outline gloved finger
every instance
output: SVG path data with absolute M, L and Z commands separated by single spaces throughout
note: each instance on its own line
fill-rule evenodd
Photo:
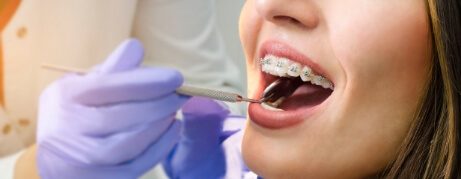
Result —
M 117 73 L 102 75 L 91 74 L 84 76 L 75 76 L 60 81 L 61 85 L 62 97 L 71 102 L 92 106 L 97 106 L 123 102 L 154 99 L 171 93 L 183 84 L 183 76 L 177 71 L 169 68 L 147 67 L 140 67 L 133 70 Z
M 116 165 L 112 164 L 108 166 L 100 165 L 90 165 L 92 168 L 88 168 L 88 165 L 80 165 L 79 163 L 75 163 L 75 160 L 71 159 L 66 159 L 76 165 L 72 166 L 73 171 L 77 170 L 81 170 L 82 176 L 78 177 L 81 178 L 103 178 L 107 178 L 107 173 L 112 173 L 111 178 L 115 176 L 118 178 L 130 178 L 134 176 L 126 174 L 137 173 L 141 174 L 152 168 L 157 164 L 169 153 L 179 138 L 180 131 L 182 126 L 180 121 L 175 120 L 168 128 L 159 139 L 152 143 L 147 147 L 143 149 L 140 155 L 133 159 L 129 161 Z M 57 158 L 64 156 L 57 153 L 52 153 L 45 156 L 43 152 L 39 152 L 37 156 L 38 160 L 47 162 L 43 158 Z M 88 169 L 92 169 L 91 175 L 84 177 Z M 50 166 L 59 165 L 61 163 L 49 163 Z M 49 160 L 57 162 L 63 161 L 63 157 L 58 160 Z M 67 165 L 63 165 L 60 169 L 66 170 Z M 38 150 L 47 150 L 46 147 L 42 147 Z M 76 153 L 70 156 L 75 156 L 82 153 Z M 106 158 L 110 158 L 114 156 L 109 156 Z M 41 168 L 40 164 L 38 167 Z M 54 172 L 52 171 L 46 171 L 49 172 Z M 43 171 L 44 169 L 39 170 Z
M 181 131 L 182 125 L 181 121 L 175 120 L 169 129 L 164 133 L 162 137 L 158 139 L 155 143 L 152 143 L 150 147 L 134 160 L 131 165 L 138 170 L 142 172 L 145 172 L 151 168 L 156 165 L 169 154 L 179 139 Z
M 73 145 L 80 144 L 80 145 L 71 147 L 76 155 L 82 154 L 79 162 L 89 165 L 117 165 L 129 161 L 138 156 L 150 145 L 158 140 L 167 130 L 174 121 L 174 115 L 164 120 L 154 121 L 148 124 L 136 126 L 107 136 L 85 136 L 75 137 L 75 139 L 72 143 Z
M 214 170 L 213 173 L 222 173 L 224 162 L 223 152 L 220 148 L 220 137 L 223 122 L 230 112 L 214 100 L 197 97 L 193 97 L 182 108 L 184 127 L 180 140 L 172 153 L 164 162 L 165 169 L 171 176 L 178 177 L 181 175 L 188 176 L 186 175 L 202 177 L 194 174 L 205 173 L 202 169 L 220 168 L 218 170 Z M 210 160 L 209 156 L 213 158 L 212 162 L 206 162 Z M 193 164 L 200 164 L 200 167 L 197 166 Z M 209 165 L 212 165 L 216 167 L 210 167 Z M 174 169 L 170 167 L 175 165 Z M 214 178 L 218 176 L 210 176 Z
M 78 120 L 68 121 L 68 125 L 72 125 L 80 133 L 86 135 L 99 135 L 103 136 L 118 132 L 134 126 L 149 123 L 156 121 L 168 120 L 170 116 L 174 115 L 189 98 L 185 96 L 172 93 L 166 96 L 163 96 L 155 100 L 121 103 L 103 107 L 96 108 L 79 105 L 74 105 L 66 107 L 68 111 L 80 111 L 77 113 L 66 113 L 63 115 L 73 115 L 74 118 L 78 117 Z
M 231 136 L 245 128 L 246 122 L 246 117 L 239 115 L 229 115 L 226 119 L 223 124 L 223 130 L 221 133 L 220 139 L 220 143 L 221 143 Z
M 144 49 L 141 43 L 137 40 L 133 38 L 130 38 L 121 43 L 108 57 L 102 64 L 97 66 L 98 67 L 93 69 L 98 73 L 103 74 L 118 72 L 130 70 L 139 66 L 143 60 L 144 54 Z
M 220 135 L 222 130 L 223 122 L 230 112 L 220 104 L 213 100 L 205 98 L 198 97 L 194 97 L 184 104 L 182 109 L 184 125 L 184 130 L 182 135 L 181 142 L 194 143 L 205 143 L 208 145 L 200 145 L 201 149 L 199 150 L 205 149 L 205 147 L 214 147 L 219 145 L 220 140 Z

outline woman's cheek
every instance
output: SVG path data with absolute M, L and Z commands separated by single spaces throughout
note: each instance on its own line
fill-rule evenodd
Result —
M 330 29 L 335 29 L 330 31 L 331 46 L 337 58 L 346 72 L 348 81 L 355 80 L 356 85 L 361 85 L 360 87 L 369 90 L 375 90 L 380 91 L 381 87 L 380 84 L 391 84 L 409 89 L 419 84 L 427 70 L 430 55 L 428 22 L 424 9 L 409 11 L 400 7 L 396 7 L 395 3 L 389 3 L 376 9 L 372 12 L 360 11 L 343 15 L 333 13 L 329 15 L 329 25 Z M 373 89 L 375 83 L 377 89 Z M 344 23 L 344 21 L 349 22 L 354 23 Z

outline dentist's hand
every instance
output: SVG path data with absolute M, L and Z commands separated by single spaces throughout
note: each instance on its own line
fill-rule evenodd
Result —
M 153 167 L 169 153 L 179 138 L 181 127 L 181 123 L 174 119 L 175 113 L 188 98 L 173 92 L 183 83 L 182 75 L 176 71 L 164 68 L 139 67 L 144 55 L 143 46 L 136 40 L 130 39 L 121 44 L 102 65 L 98 66 L 95 72 L 83 76 L 74 74 L 68 75 L 51 84 L 41 95 L 40 103 L 37 139 L 38 143 L 37 162 L 40 176 L 47 179 L 62 178 L 136 178 Z
M 220 104 L 213 100 L 199 97 L 193 97 L 182 108 L 184 127 L 180 140 L 173 150 L 163 162 L 163 166 L 167 174 L 173 179 L 194 179 L 198 178 L 203 179 L 234 178 L 243 178 L 244 173 L 246 168 L 241 157 L 241 132 L 237 133 L 243 128 L 245 121 L 244 116 L 235 116 L 229 115 L 229 111 Z

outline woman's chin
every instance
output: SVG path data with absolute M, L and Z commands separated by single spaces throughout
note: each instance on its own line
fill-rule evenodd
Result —
M 277 178 L 375 178 L 376 173 L 380 173 L 384 170 L 388 163 L 389 156 L 376 148 L 371 147 L 356 148 L 346 145 L 334 145 L 337 147 L 332 147 L 324 140 L 312 140 L 306 143 L 299 142 L 307 137 L 296 138 L 298 136 L 280 135 L 284 132 L 292 133 L 291 129 L 282 131 L 278 130 L 266 129 L 249 121 L 245 130 L 242 142 L 242 155 L 245 163 L 249 170 L 261 177 L 266 179 Z M 334 139 L 330 141 L 334 144 Z M 357 152 L 349 152 L 355 150 Z M 358 155 L 359 153 L 365 155 Z

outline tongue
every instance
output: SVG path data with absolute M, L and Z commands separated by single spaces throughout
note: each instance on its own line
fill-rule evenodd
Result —
M 326 89 L 320 86 L 311 84 L 312 83 L 305 83 L 296 89 L 296 91 L 289 97 L 283 101 L 279 108 L 280 108 L 286 111 L 292 110 L 296 110 L 315 106 L 321 103 L 325 100 L 331 95 L 332 91 L 331 89 Z

